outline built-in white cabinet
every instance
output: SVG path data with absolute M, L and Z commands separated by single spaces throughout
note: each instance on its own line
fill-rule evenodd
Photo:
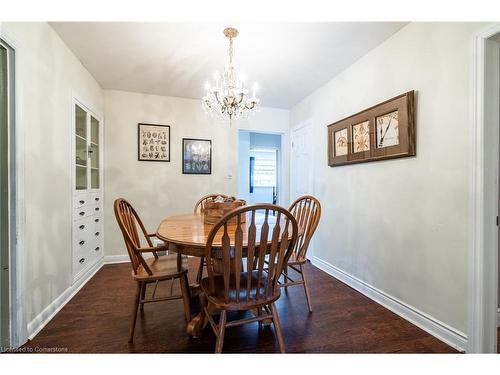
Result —
M 72 209 L 72 258 L 73 280 L 75 281 L 82 276 L 103 257 L 103 232 L 102 213 L 103 209 L 102 174 L 102 121 L 84 105 L 75 100 L 73 103 L 74 107 L 73 126 L 74 151 L 73 166 L 74 184 Z

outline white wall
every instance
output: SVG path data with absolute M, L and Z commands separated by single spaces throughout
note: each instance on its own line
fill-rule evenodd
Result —
M 24 134 L 18 133 L 24 143 L 24 172 L 21 167 L 17 172 L 24 175 L 24 198 L 25 212 L 20 213 L 25 221 L 24 252 L 25 263 L 20 271 L 25 279 L 24 300 L 25 317 L 28 324 L 32 321 L 71 285 L 71 233 L 72 185 L 70 165 L 71 159 L 70 139 L 72 132 L 72 94 L 77 93 L 96 112 L 103 113 L 103 92 L 98 84 L 47 23 L 1 23 L 1 35 L 16 48 L 16 83 L 17 129 L 24 129 Z
M 214 192 L 219 192 L 237 196 L 238 189 L 238 129 L 283 132 L 288 140 L 289 122 L 289 114 L 287 110 L 264 108 L 248 119 L 236 122 L 230 127 L 228 123 L 213 119 L 203 111 L 199 100 L 149 95 L 119 91 L 105 90 L 105 97 L 105 234 L 105 256 L 126 255 L 126 250 L 114 217 L 113 202 L 117 197 L 124 197 L 136 207 L 149 231 L 156 231 L 157 226 L 162 219 L 169 215 L 191 212 L 195 203 L 202 195 Z M 137 127 L 139 122 L 162 124 L 171 126 L 171 163 L 137 161 Z M 190 138 L 212 139 L 212 175 L 182 175 L 181 138 Z
M 411 23 L 291 109 L 291 127 L 296 126 L 303 121 L 311 119 L 314 127 L 314 189 L 323 206 L 323 214 L 315 241 L 315 256 L 328 263 L 445 324 L 458 332 L 467 332 L 467 256 L 469 212 L 470 108 L 470 86 L 472 34 L 483 25 L 472 23 Z M 330 168 L 327 164 L 326 125 L 409 90 L 416 90 L 417 157 Z

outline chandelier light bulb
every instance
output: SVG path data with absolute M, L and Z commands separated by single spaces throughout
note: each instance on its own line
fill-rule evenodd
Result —
M 255 98 L 256 98 L 256 93 L 258 89 L 258 85 L 257 82 L 254 82 L 252 89 L 253 87 L 253 93 L 252 97 Z

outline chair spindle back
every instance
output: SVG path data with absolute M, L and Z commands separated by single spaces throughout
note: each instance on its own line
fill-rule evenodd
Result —
M 319 223 L 321 212 L 321 206 L 318 199 L 309 195 L 299 197 L 299 198 L 293 202 L 289 209 L 295 218 L 299 227 L 303 229 L 303 233 L 298 238 L 293 252 L 296 260 L 305 260 L 308 247 L 311 239 Z
M 139 249 L 141 249 L 141 233 L 148 247 L 152 248 L 153 245 L 143 224 L 134 208 L 133 208 L 129 202 L 122 198 L 117 198 L 114 203 L 114 210 L 116 219 L 121 230 L 132 265 L 134 273 L 136 273 L 139 266 L 143 265 L 148 274 L 152 276 L 152 271 L 144 260 L 144 259 Z M 157 252 L 153 252 L 154 257 L 158 258 Z M 139 226 L 140 231 L 139 232 L 137 226 Z
M 209 233 L 206 249 L 207 269 L 210 289 L 213 293 L 215 270 L 223 276 L 225 303 L 239 303 L 260 302 L 273 299 L 279 292 L 278 280 L 293 250 L 297 239 L 298 229 L 297 223 L 292 214 L 280 206 L 268 204 L 260 204 L 238 208 L 231 212 L 217 222 Z M 241 300 L 240 293 L 246 296 L 246 300 Z M 242 283 L 242 276 L 246 278 L 246 282 Z M 248 246 L 243 247 L 245 241 Z M 269 261 L 267 266 L 265 260 Z

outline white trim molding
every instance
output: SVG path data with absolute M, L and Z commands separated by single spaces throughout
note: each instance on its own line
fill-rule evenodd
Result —
M 464 351 L 467 347 L 467 335 L 460 331 L 421 311 L 363 281 L 356 277 L 313 255 L 312 260 L 312 264 L 332 276 L 354 289 L 425 331 L 447 344 L 460 351 Z
M 18 41 L 4 29 L 0 22 L 0 37 L 14 50 L 15 56 L 14 70 L 15 98 L 14 118 L 15 126 L 15 197 L 15 227 L 16 233 L 14 254 L 11 254 L 11 303 L 11 331 L 10 346 L 17 347 L 23 344 L 27 339 L 25 306 L 26 302 L 26 295 L 25 290 L 26 286 L 25 263 L 25 227 L 26 219 L 24 198 L 25 194 L 25 129 L 23 110 L 24 103 L 22 102 L 23 92 L 23 77 L 21 73 L 21 68 L 24 63 L 24 52 Z
M 110 264 L 125 263 L 130 262 L 130 259 L 128 255 L 126 254 L 124 255 L 113 255 L 105 256 L 104 259 L 104 264 Z
M 498 290 L 497 274 L 498 276 L 498 228 L 494 220 L 498 214 L 498 165 L 500 152 L 498 143 L 499 133 L 498 116 L 492 115 L 494 105 L 498 108 L 498 101 L 491 104 L 498 91 L 498 45 L 489 39 L 500 32 L 500 23 L 495 23 L 475 34 L 473 38 L 471 69 L 471 135 L 470 216 L 468 288 L 468 352 L 479 353 L 496 353 L 496 318 Z M 497 75 L 497 79 L 491 79 L 490 74 Z
M 103 258 L 100 258 L 85 274 L 69 287 L 50 304 L 27 325 L 28 339 L 33 339 L 54 317 L 83 287 L 102 267 L 104 265 Z

